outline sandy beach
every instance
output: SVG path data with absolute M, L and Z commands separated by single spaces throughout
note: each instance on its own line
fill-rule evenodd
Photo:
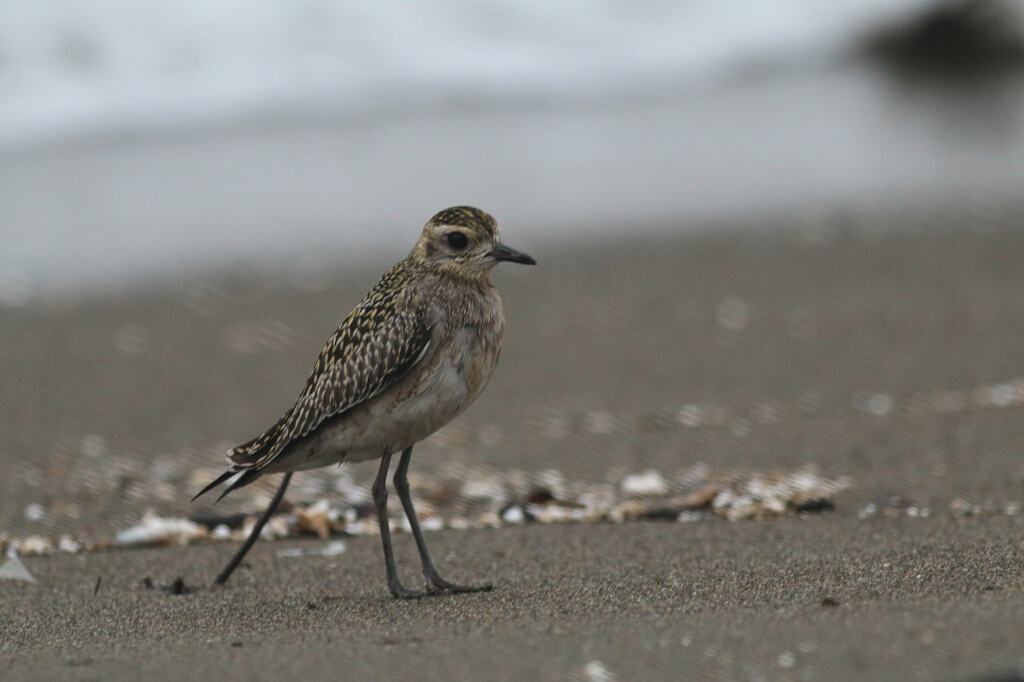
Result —
M 400 603 L 388 597 L 378 539 L 351 536 L 338 556 L 289 556 L 281 550 L 323 546 L 318 538 L 259 543 L 226 589 L 208 585 L 236 546 L 228 543 L 24 558 L 39 584 L 0 581 L 0 677 L 7 679 L 286 679 L 328 675 L 345 679 L 439 679 L 1008 680 L 1024 674 L 1024 578 L 1020 558 L 1024 545 L 1024 419 L 1024 233 L 1019 210 L 936 206 L 928 210 L 774 216 L 759 224 L 694 226 L 656 225 L 596 242 L 535 240 L 528 248 L 540 267 L 497 272 L 509 326 L 501 364 L 487 392 L 463 418 L 417 448 L 412 469 L 558 470 L 567 480 L 603 480 L 652 469 L 671 477 L 700 463 L 717 472 L 792 472 L 811 465 L 824 476 L 853 481 L 824 513 L 730 522 L 710 514 L 692 522 L 583 523 L 440 531 L 427 536 L 442 573 L 456 580 L 494 580 L 494 592 Z M 71 534 L 110 538 L 151 509 L 166 516 L 189 516 L 210 506 L 189 501 L 198 475 L 221 468 L 224 448 L 254 436 L 291 404 L 324 340 L 386 267 L 406 254 L 404 245 L 391 258 L 342 269 L 321 262 L 301 270 L 226 270 L 161 280 L 143 288 L 0 307 L 0 531 L 12 538 Z M 400 569 L 411 582 L 417 565 L 408 535 L 398 535 Z M 217 507 L 228 513 L 259 501 L 241 495 Z M 360 485 L 373 478 L 373 465 L 351 470 Z M 163 589 L 180 576 L 187 590 L 179 596 Z M 317 486 L 304 483 L 296 477 L 295 501 Z

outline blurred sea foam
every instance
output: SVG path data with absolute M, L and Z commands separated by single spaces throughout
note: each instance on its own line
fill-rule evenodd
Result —
M 0 10 L 0 282 L 14 282 L 5 300 L 30 301 L 40 289 L 139 279 L 239 261 L 279 263 L 290 258 L 360 258 L 377 251 L 386 263 L 403 254 L 427 216 L 448 205 L 472 202 L 498 215 L 516 244 L 657 225 L 691 225 L 800 208 L 1015 195 L 1024 175 L 1024 91 L 1019 78 L 1008 86 L 935 95 L 896 83 L 856 54 L 866 33 L 928 7 L 926 0 L 832 0 L 558 2 L 513 0 L 342 4 L 325 0 L 138 2 L 126 0 L 7 1 Z
M 223 119 L 254 112 L 325 106 L 351 112 L 391 105 L 465 98 L 611 93 L 643 84 L 705 77 L 732 66 L 769 57 L 820 57 L 850 44 L 867 25 L 924 3 L 920 0 L 762 0 L 724 3 L 713 0 L 624 0 L 611 2 L 520 0 L 468 0 L 344 3 L 321 0 L 283 1 L 196 0 L 141 2 L 134 0 L 9 0 L 0 4 L 0 144 L 7 146 L 79 132 L 116 132 Z

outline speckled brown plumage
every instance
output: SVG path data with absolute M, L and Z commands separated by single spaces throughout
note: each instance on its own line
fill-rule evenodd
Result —
M 507 250 L 499 241 L 499 227 L 491 216 L 477 208 L 461 206 L 442 210 L 428 222 L 411 255 L 388 270 L 327 341 L 295 405 L 263 434 L 229 452 L 232 468 L 203 492 L 235 474 L 242 474 L 223 494 L 248 484 L 264 473 L 298 470 L 340 461 L 365 460 L 367 443 L 358 442 L 358 453 L 323 453 L 330 444 L 316 441 L 318 428 L 355 429 L 368 418 L 387 420 L 402 402 L 429 390 L 427 379 L 457 352 L 468 357 L 454 358 L 467 389 L 463 399 L 456 399 L 442 415 L 446 421 L 460 413 L 482 391 L 499 356 L 504 325 L 500 299 L 488 275 L 497 261 L 515 259 L 494 257 L 495 246 Z M 412 444 L 400 431 L 403 424 L 396 424 L 398 433 L 377 443 L 376 457 Z M 462 253 L 452 251 L 444 239 L 453 229 L 467 235 L 471 243 Z M 442 424 L 408 425 L 409 437 L 426 438 L 425 428 Z M 472 330 L 472 338 L 464 340 L 464 330 Z
M 493 217 L 477 208 L 469 206 L 457 206 L 440 211 L 430 221 L 435 224 L 456 227 L 464 227 L 487 231 L 492 237 L 497 235 L 499 229 Z
M 215 582 L 224 583 L 236 568 L 283 497 L 293 472 L 343 462 L 355 462 L 378 458 L 382 460 L 372 489 L 385 556 L 389 589 L 398 598 L 418 597 L 439 592 L 470 592 L 490 589 L 489 585 L 463 586 L 443 580 L 434 568 L 421 533 L 406 477 L 413 446 L 464 411 L 485 387 L 500 356 L 504 327 L 501 301 L 489 277 L 498 261 L 535 264 L 532 258 L 500 243 L 497 222 L 481 210 L 463 206 L 443 210 L 429 221 L 409 256 L 389 270 L 338 328 L 321 353 L 295 405 L 265 433 L 228 453 L 232 466 L 198 495 L 237 475 L 222 496 L 266 474 L 286 472 L 275 497 L 240 550 Z M 406 589 L 399 581 L 391 545 L 386 483 L 392 454 L 402 452 L 393 480 L 419 550 L 427 592 Z
M 402 308 L 398 308 L 398 299 L 417 273 L 413 264 L 403 261 L 387 272 L 339 327 L 325 345 L 297 402 L 274 426 L 255 439 L 231 450 L 229 458 L 237 468 L 259 469 L 275 458 L 290 442 L 307 435 L 325 420 L 371 398 L 406 373 L 427 347 L 430 337 L 425 304 L 419 301 L 402 301 Z

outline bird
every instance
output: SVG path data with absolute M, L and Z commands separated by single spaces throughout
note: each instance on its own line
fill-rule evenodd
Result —
M 321 352 L 295 404 L 266 432 L 228 452 L 229 468 L 197 494 L 194 500 L 221 484 L 230 481 L 217 500 L 265 475 L 285 473 L 271 502 L 240 549 L 214 582 L 223 585 L 259 536 L 260 531 L 280 503 L 294 472 L 332 465 L 381 459 L 371 490 L 383 545 L 388 587 L 394 597 L 404 599 L 437 594 L 488 591 L 492 585 L 459 585 L 439 576 L 424 541 L 406 477 L 414 446 L 461 414 L 485 389 L 499 360 L 505 324 L 501 300 L 491 278 L 492 269 L 501 262 L 536 265 L 535 259 L 502 243 L 499 225 L 491 215 L 471 206 L 457 206 L 440 211 L 428 221 L 410 254 L 387 271 L 338 327 Z M 394 453 L 401 453 L 392 481 L 409 522 L 422 565 L 426 590 L 407 589 L 399 579 L 393 554 L 387 510 L 387 478 Z

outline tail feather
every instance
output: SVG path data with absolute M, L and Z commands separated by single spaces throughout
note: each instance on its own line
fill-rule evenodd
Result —
M 242 470 L 231 468 L 226 471 L 205 487 L 195 496 L 191 499 L 194 501 L 209 491 L 240 473 L 242 475 L 223 491 L 214 503 L 215 504 L 225 497 L 228 494 L 237 489 L 247 485 L 263 474 L 257 469 L 252 469 Z
M 224 473 L 202 489 L 197 495 L 192 498 L 193 502 L 200 497 L 236 474 L 237 472 L 230 469 Z
M 247 485 L 263 474 L 257 469 L 249 469 L 244 471 L 244 473 L 221 493 L 216 502 L 218 502 L 230 493 L 237 489 Z M 230 472 L 233 474 L 238 472 Z
M 271 462 L 283 447 L 282 438 L 286 444 L 285 425 L 291 412 L 290 410 L 272 427 L 261 435 L 246 443 L 232 449 L 228 454 L 228 458 L 233 464 L 229 469 L 205 487 L 194 497 L 193 501 L 234 476 L 241 474 L 235 481 L 222 492 L 215 503 L 231 492 L 250 483 L 261 476 L 261 469 Z
M 229 453 L 228 457 L 237 467 L 260 467 L 271 460 L 279 451 L 282 446 L 282 438 L 286 444 L 285 426 L 291 412 L 291 410 L 279 419 L 275 425 L 259 436 L 248 442 L 235 448 Z

